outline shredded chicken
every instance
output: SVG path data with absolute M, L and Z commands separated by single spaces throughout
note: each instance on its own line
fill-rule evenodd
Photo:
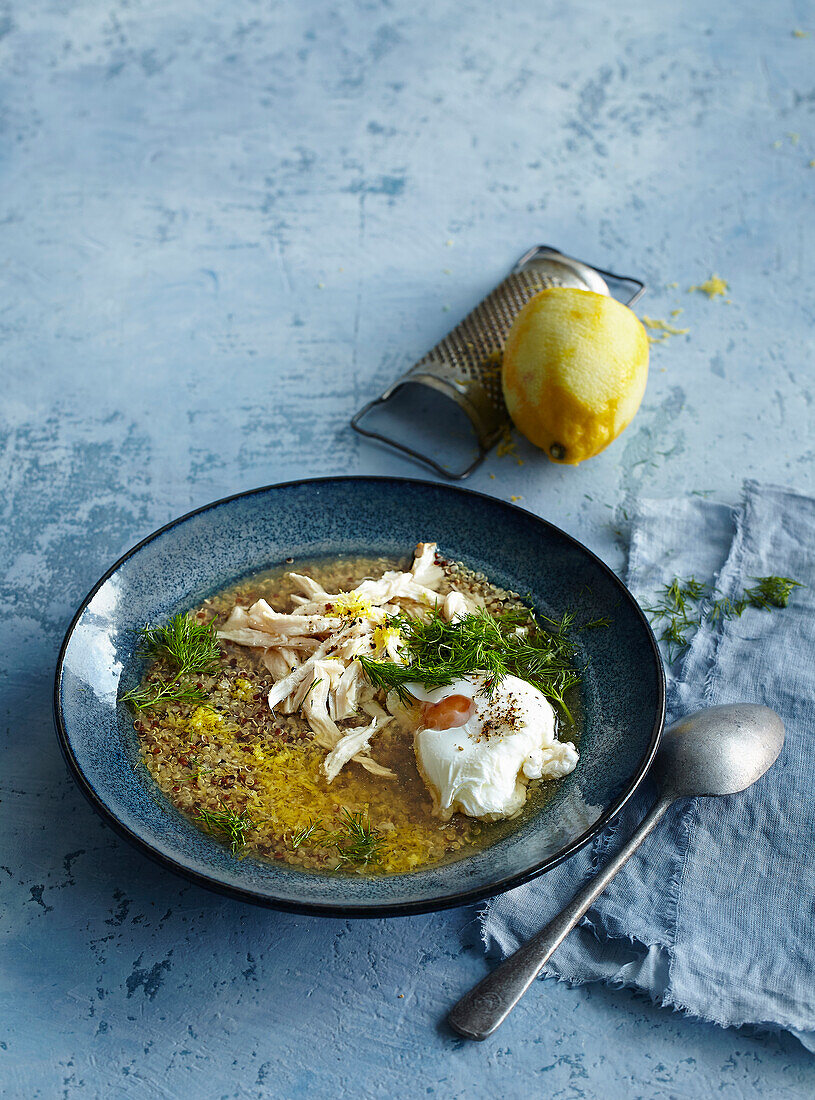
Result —
M 442 568 L 435 561 L 437 545 L 433 543 L 419 543 L 416 548 L 414 561 L 411 570 L 416 582 L 432 588 L 436 590 L 444 575 Z
M 435 562 L 436 543 L 419 543 L 409 572 L 387 571 L 378 580 L 367 579 L 350 592 L 329 593 L 315 580 L 303 574 L 288 573 L 299 591 L 291 596 L 292 612 L 277 612 L 262 598 L 248 608 L 236 607 L 218 632 L 221 639 L 256 649 L 275 681 L 267 699 L 271 710 L 288 714 L 299 712 L 308 723 L 316 743 L 329 751 L 323 765 L 329 783 L 351 759 L 375 775 L 393 778 L 395 773 L 370 757 L 370 740 L 401 712 L 401 705 L 392 692 L 382 709 L 355 658 L 360 653 L 401 663 L 399 630 L 385 624 L 389 618 L 404 611 L 416 615 L 434 606 L 451 623 L 479 605 L 478 598 L 458 592 L 438 593 L 445 571 Z M 338 723 L 351 721 L 362 713 L 371 720 L 367 725 L 341 728 Z
M 337 722 L 351 717 L 356 713 L 359 701 L 360 693 L 364 685 L 364 679 L 361 667 L 358 662 L 352 660 L 347 665 L 329 701 L 329 710 L 332 718 Z
M 445 596 L 442 614 L 450 622 L 454 622 L 466 615 L 471 610 L 463 594 L 457 591 L 452 591 Z
M 324 763 L 325 773 L 329 782 L 335 778 L 344 765 L 354 758 L 362 751 L 367 748 L 374 733 L 381 729 L 384 724 L 378 718 L 374 718 L 369 725 L 352 731 L 341 738 L 329 753 Z

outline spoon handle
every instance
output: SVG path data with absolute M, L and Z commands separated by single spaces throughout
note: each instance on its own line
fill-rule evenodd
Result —
M 579 891 L 568 905 L 540 931 L 518 949 L 460 999 L 450 1012 L 448 1020 L 453 1029 L 466 1038 L 482 1041 L 501 1024 L 560 944 L 660 820 L 674 799 L 666 796 L 656 802 L 627 843 L 585 887 Z

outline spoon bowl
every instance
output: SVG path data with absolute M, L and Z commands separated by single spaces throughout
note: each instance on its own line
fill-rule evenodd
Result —
M 728 795 L 737 793 L 752 785 L 777 759 L 784 742 L 784 725 L 779 716 L 770 708 L 756 704 L 739 703 L 715 706 L 693 713 L 674 722 L 665 730 L 653 768 L 652 774 L 667 798 Z

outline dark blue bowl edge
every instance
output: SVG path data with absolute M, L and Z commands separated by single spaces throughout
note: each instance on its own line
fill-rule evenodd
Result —
M 452 491 L 502 504 L 529 517 L 537 523 L 552 529 L 592 559 L 611 579 L 631 605 L 644 627 L 653 652 L 657 674 L 658 712 L 647 749 L 628 785 L 608 809 L 564 850 L 521 873 L 495 883 L 487 890 L 477 889 L 437 899 L 376 905 L 299 904 L 231 886 L 196 872 L 158 852 L 125 826 L 97 795 L 87 781 L 71 748 L 63 719 L 60 696 L 65 653 L 76 625 L 87 606 L 102 586 L 123 564 L 143 547 L 167 531 L 191 518 L 236 499 L 248 497 L 275 489 L 340 482 L 370 482 L 419 485 L 437 485 L 424 479 L 366 475 L 346 475 L 296 479 L 231 494 L 194 509 L 170 521 L 143 538 L 112 564 L 82 600 L 66 631 L 58 655 L 54 678 L 53 714 L 57 740 L 69 771 L 91 806 L 112 830 L 160 866 L 206 889 L 235 899 L 275 910 L 335 918 L 375 918 L 413 915 L 461 907 L 483 901 L 528 882 L 562 863 L 587 844 L 613 820 L 633 795 L 649 770 L 657 751 L 664 726 L 666 707 L 665 674 L 658 646 L 647 618 L 627 587 L 602 559 L 572 536 L 529 510 L 479 491 L 458 486 L 444 486 Z

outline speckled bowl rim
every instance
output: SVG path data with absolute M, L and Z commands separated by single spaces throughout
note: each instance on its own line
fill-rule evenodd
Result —
M 613 820 L 637 789 L 649 770 L 658 748 L 665 722 L 666 704 L 665 674 L 659 648 L 647 619 L 635 598 L 613 570 L 586 546 L 554 524 L 515 504 L 476 490 L 419 479 L 371 475 L 348 475 L 298 479 L 267 485 L 229 495 L 187 512 L 159 528 L 133 546 L 108 569 L 83 599 L 68 628 L 59 651 L 54 681 L 53 712 L 58 741 L 70 773 L 93 808 L 114 831 L 159 865 L 204 888 L 239 900 L 268 908 L 304 914 L 340 918 L 375 918 L 419 914 L 471 904 L 505 892 L 531 880 L 559 865 L 588 843 Z M 154 848 L 126 826 L 98 795 L 86 778 L 69 740 L 60 698 L 65 656 L 76 626 L 94 596 L 122 565 L 152 541 L 191 518 L 238 499 L 246 498 L 274 490 L 303 486 L 353 482 L 371 482 L 434 487 L 478 500 L 483 499 L 524 515 L 543 527 L 549 529 L 590 559 L 608 576 L 639 619 L 653 652 L 656 676 L 657 714 L 648 745 L 631 779 L 621 793 L 593 824 L 557 854 L 529 867 L 524 872 L 498 880 L 487 888 L 479 888 L 439 898 L 360 907 L 353 904 L 331 903 L 298 903 L 227 884 L 212 876 L 199 873 Z

